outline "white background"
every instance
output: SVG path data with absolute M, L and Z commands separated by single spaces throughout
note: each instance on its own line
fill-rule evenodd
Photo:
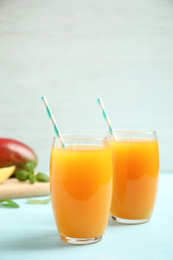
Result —
M 39 162 L 38 169 L 48 172 L 50 151 L 54 132 L 46 114 L 45 109 L 40 99 L 42 95 L 46 96 L 62 133 L 70 133 L 71 131 L 106 132 L 107 126 L 102 118 L 101 111 L 96 102 L 96 97 L 102 97 L 105 106 L 114 127 L 120 129 L 156 129 L 158 134 L 160 153 L 160 163 L 161 171 L 168 172 L 173 171 L 173 26 L 173 1 L 149 0 L 95 0 L 82 1 L 78 0 L 27 0 L 0 0 L 0 136 L 13 138 L 24 142 L 33 148 L 39 156 Z

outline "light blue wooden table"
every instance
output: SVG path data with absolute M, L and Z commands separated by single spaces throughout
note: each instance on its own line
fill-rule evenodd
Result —
M 41 259 L 68 259 L 81 260 L 85 259 L 94 260 L 127 260 L 136 259 L 169 260 L 173 259 L 173 223 L 172 219 L 173 211 L 173 174 L 160 174 L 159 186 L 157 200 L 152 218 L 149 223 L 138 225 L 123 225 L 117 224 L 110 218 L 104 239 L 100 242 L 95 244 L 82 246 L 71 245 L 61 241 L 56 228 L 51 207 L 51 203 L 43 205 L 33 205 L 27 204 L 26 199 L 20 199 L 14 200 L 21 205 L 19 209 L 12 209 L 0 208 L 0 260 Z

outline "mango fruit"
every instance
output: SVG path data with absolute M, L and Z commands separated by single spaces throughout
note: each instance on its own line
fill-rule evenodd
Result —
M 0 138 L 0 168 L 2 168 L 12 166 L 14 165 L 20 168 L 23 168 L 27 162 L 31 162 L 35 168 L 38 162 L 38 161 L 36 153 L 28 146 L 25 144 L 19 141 L 13 139 L 5 138 Z
M 17 167 L 13 165 L 13 166 L 2 168 L 0 168 L 0 185 L 2 183 L 11 176 L 14 172 L 16 168 Z

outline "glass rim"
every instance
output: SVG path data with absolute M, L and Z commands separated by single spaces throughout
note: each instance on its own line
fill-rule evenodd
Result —
M 53 140 L 66 141 L 64 140 L 69 141 L 74 140 L 79 141 L 83 140 L 87 141 L 88 139 L 88 141 L 95 140 L 99 141 L 100 140 L 105 140 L 103 139 L 108 138 L 109 134 L 107 133 L 103 134 L 99 134 L 95 133 L 96 134 L 81 133 L 83 134 L 73 133 L 75 134 L 71 133 L 73 134 L 63 134 L 62 137 L 59 137 L 55 136 L 54 135 Z
M 139 130 L 141 129 L 137 130 L 132 130 L 134 129 L 129 130 L 113 129 L 113 133 L 118 133 L 122 134 L 120 133 L 125 134 L 156 134 L 156 130 Z

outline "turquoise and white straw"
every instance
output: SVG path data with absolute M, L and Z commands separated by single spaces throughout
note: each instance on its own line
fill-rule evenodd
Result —
M 42 99 L 41 100 L 44 102 L 46 109 L 47 114 L 52 123 L 54 127 L 54 129 L 56 136 L 60 138 L 61 139 L 62 147 L 65 148 L 66 146 L 62 138 L 62 136 L 59 129 L 58 128 L 57 124 L 53 115 L 51 111 L 45 96 L 44 96 L 40 98 Z
M 112 135 L 115 140 L 117 139 L 113 131 L 113 128 L 107 113 L 105 109 L 102 101 L 101 98 L 97 98 L 97 101 L 101 108 L 103 116 L 108 125 L 110 134 Z

